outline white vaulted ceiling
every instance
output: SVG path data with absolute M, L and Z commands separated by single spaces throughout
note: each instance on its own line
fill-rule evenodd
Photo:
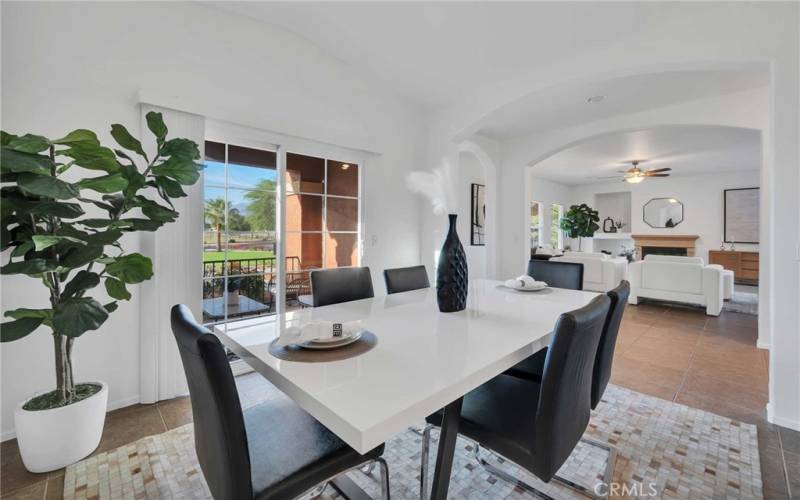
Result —
M 498 140 L 508 140 L 526 136 L 539 132 L 583 124 L 617 115 L 633 113 L 712 96 L 732 93 L 766 86 L 769 80 L 767 71 L 758 69 L 748 70 L 710 70 L 658 72 L 608 79 L 596 79 L 592 81 L 559 85 L 530 95 L 495 111 L 480 122 L 478 133 Z M 588 102 L 588 98 L 601 97 L 600 102 Z
M 278 26 L 311 41 L 319 50 L 346 63 L 355 73 L 375 80 L 410 101 L 432 109 L 461 104 L 536 76 L 546 80 L 552 68 L 569 60 L 603 59 L 610 48 L 639 46 L 664 25 L 687 14 L 680 3 L 610 2 L 222 2 L 203 3 L 202 5 Z M 690 100 L 764 86 L 768 81 L 768 73 L 761 68 L 733 71 L 705 68 L 701 71 L 666 71 L 661 72 L 562 84 L 541 90 L 492 111 L 467 131 L 503 141 L 534 133 Z M 599 94 L 606 97 L 602 103 L 588 105 L 586 99 Z
M 204 5 L 280 26 L 311 41 L 329 54 L 351 65 L 355 70 L 371 74 L 402 95 L 429 106 L 446 105 L 537 72 L 560 61 L 626 42 L 630 37 L 645 36 L 649 29 L 678 14 L 677 5 L 641 3 L 473 2 L 211 2 Z

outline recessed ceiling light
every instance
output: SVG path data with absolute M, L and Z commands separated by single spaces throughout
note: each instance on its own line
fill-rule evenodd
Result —
M 587 99 L 588 104 L 589 103 L 598 103 L 604 101 L 607 97 L 603 95 L 595 95 L 597 96 L 592 96 Z

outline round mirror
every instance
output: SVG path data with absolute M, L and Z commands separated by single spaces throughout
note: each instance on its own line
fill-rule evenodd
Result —
M 676 226 L 682 222 L 684 217 L 684 208 L 682 203 L 678 200 L 674 198 L 655 198 L 648 201 L 643 208 L 643 219 L 650 227 L 657 228 L 671 228 Z

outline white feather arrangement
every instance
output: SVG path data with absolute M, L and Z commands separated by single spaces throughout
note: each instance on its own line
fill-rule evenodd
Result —
M 431 201 L 434 214 L 446 214 L 455 213 L 457 206 L 452 168 L 449 162 L 444 161 L 441 166 L 430 171 L 414 171 L 409 173 L 406 178 L 408 188 L 413 192 L 424 195 Z

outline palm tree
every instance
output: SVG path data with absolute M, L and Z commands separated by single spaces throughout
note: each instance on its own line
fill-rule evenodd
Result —
M 247 192 L 244 196 L 248 203 L 246 210 L 246 218 L 253 230 L 258 231 L 275 231 L 275 224 L 276 184 L 274 180 L 262 179 L 256 186 L 255 190 Z
M 220 198 L 206 200 L 204 211 L 204 215 L 206 220 L 211 227 L 213 227 L 217 234 L 217 251 L 222 252 L 221 237 L 221 231 L 225 221 L 225 209 L 226 205 L 224 199 Z

